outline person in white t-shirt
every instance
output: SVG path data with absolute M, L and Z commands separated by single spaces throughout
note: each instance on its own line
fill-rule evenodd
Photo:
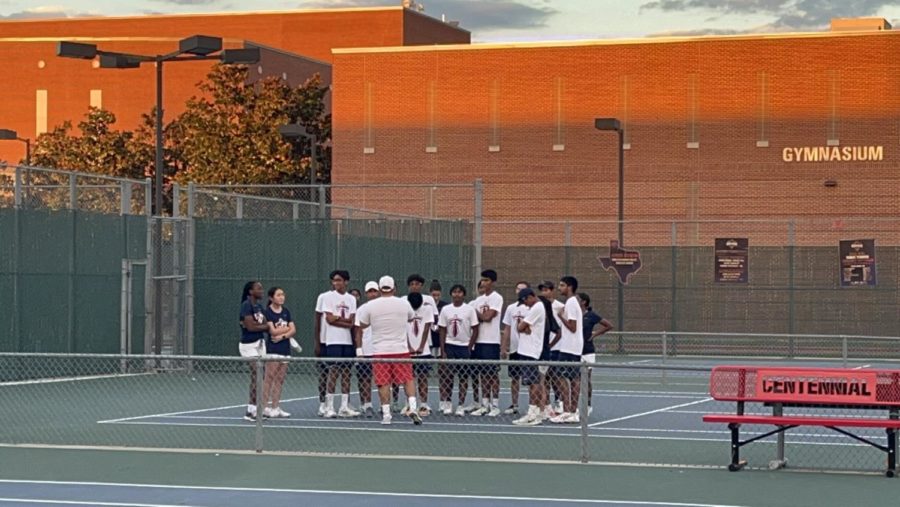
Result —
M 421 306 L 412 305 L 416 314 L 416 319 L 409 324 L 410 340 L 410 345 L 413 349 L 413 357 L 425 360 L 432 360 L 433 358 L 428 340 L 431 328 L 437 321 L 438 311 L 436 302 L 431 295 L 422 293 L 425 280 L 420 274 L 412 274 L 407 277 L 408 295 L 401 298 L 412 303 L 410 297 L 414 294 L 421 296 Z M 414 363 L 413 368 L 418 386 L 418 392 L 419 412 L 421 416 L 428 416 L 431 412 L 431 408 L 428 403 L 428 380 L 432 367 L 431 363 Z M 420 333 L 424 334 L 425 338 L 424 346 L 421 342 Z M 394 399 L 397 400 L 397 394 L 395 390 Z
M 324 318 L 323 307 L 326 296 L 333 291 L 333 282 L 329 281 L 332 285 L 332 290 L 320 293 L 317 298 L 316 302 L 314 320 L 314 351 L 315 357 L 320 358 L 316 363 L 318 375 L 318 383 L 319 405 L 317 416 L 324 417 L 326 413 L 327 385 L 328 375 L 328 366 L 327 361 L 320 360 L 325 357 L 326 350 L 324 330 Z
M 496 271 L 489 269 L 481 273 L 481 282 L 484 288 L 484 294 L 478 297 L 473 304 L 480 323 L 478 337 L 473 349 L 472 359 L 495 361 L 500 361 L 500 326 L 502 318 L 503 302 L 502 296 L 493 289 L 497 279 Z M 498 417 L 501 413 L 499 406 L 499 364 L 478 365 L 476 369 L 480 378 L 482 394 L 481 407 L 470 414 L 476 416 L 486 415 L 490 417 Z
M 519 361 L 518 351 L 519 333 L 517 326 L 528 312 L 529 307 L 516 297 L 513 303 L 507 307 L 502 320 L 503 326 L 501 340 L 501 358 L 513 361 Z M 511 365 L 507 368 L 510 379 L 511 405 L 502 412 L 506 415 L 514 415 L 519 413 L 518 408 L 521 369 L 520 365 Z M 516 284 L 516 295 L 526 288 L 531 288 L 528 282 L 521 281 Z
M 562 326 L 558 313 L 565 305 L 557 299 L 556 291 L 557 285 L 551 281 L 547 280 L 542 282 L 538 285 L 539 297 L 551 303 L 553 317 L 556 323 L 555 327 L 561 330 Z M 547 407 L 548 413 L 546 419 L 554 417 L 564 412 L 563 404 L 559 390 L 552 374 L 548 374 L 546 379 L 554 393 L 554 404 Z M 561 338 L 561 332 L 551 333 L 548 349 L 545 352 L 546 356 L 546 360 L 552 360 L 553 350 L 558 351 L 559 341 Z
M 355 350 L 351 331 L 355 323 L 356 303 L 355 298 L 347 292 L 347 283 L 350 279 L 349 272 L 342 270 L 337 270 L 332 272 L 330 276 L 335 290 L 327 294 L 323 301 L 323 309 L 324 321 L 323 326 L 326 348 L 326 356 L 330 359 L 337 358 L 346 359 L 355 357 Z M 361 414 L 349 406 L 349 396 L 351 385 L 352 362 L 346 361 L 330 363 L 326 399 L 326 418 L 342 417 L 343 418 L 357 417 Z M 334 409 L 334 396 L 338 376 L 341 376 L 341 404 L 338 413 Z
M 366 417 L 370 419 L 374 417 L 374 412 L 372 406 L 372 362 L 363 361 L 356 363 L 357 380 L 359 389 L 359 394 L 361 411 Z M 356 348 L 356 356 L 359 358 L 371 359 L 373 355 L 373 349 L 371 331 L 371 327 L 364 329 L 354 326 L 354 340 Z M 381 295 L 378 285 L 375 281 L 370 281 L 365 284 L 365 294 L 368 302 L 377 298 Z M 363 305 L 360 306 L 357 310 L 358 314 Z
M 481 402 L 482 398 L 489 398 L 488 390 L 482 390 L 480 380 L 480 374 L 472 368 L 473 371 L 467 373 L 471 378 L 473 402 L 469 405 L 465 406 L 463 410 L 467 413 L 477 412 L 479 416 L 484 412 L 480 411 L 482 407 Z M 483 280 L 479 279 L 476 287 L 477 297 L 468 303 L 474 310 L 477 298 L 483 296 L 485 292 Z M 474 355 L 474 351 L 470 349 L 470 355 Z
M 520 361 L 535 361 L 541 358 L 544 347 L 544 337 L 547 315 L 544 305 L 535 295 L 531 288 L 525 288 L 518 292 L 518 299 L 528 310 L 524 318 L 515 324 L 519 333 L 519 342 L 518 353 Z M 543 420 L 542 407 L 545 403 L 545 390 L 543 386 L 543 377 L 538 366 L 534 365 L 526 365 L 521 367 L 520 371 L 523 384 L 529 387 L 529 406 L 526 414 L 522 417 L 513 421 L 514 425 L 532 426 L 541 424 Z
M 562 309 L 555 313 L 559 318 L 561 325 L 560 337 L 557 342 L 557 348 L 551 352 L 551 361 L 572 362 L 574 366 L 551 367 L 551 375 L 556 383 L 564 406 L 562 413 L 550 419 L 552 423 L 579 423 L 578 404 L 578 398 L 580 390 L 580 366 L 583 347 L 583 313 L 577 297 L 578 280 L 571 276 L 565 276 L 560 279 L 559 288 L 560 294 L 567 300 Z
M 441 309 L 438 322 L 440 338 L 441 357 L 450 360 L 469 360 L 471 356 L 471 344 L 477 340 L 479 329 L 478 317 L 474 309 L 469 304 L 465 303 L 466 289 L 461 285 L 454 285 L 450 291 L 452 302 Z M 449 415 L 453 414 L 452 405 L 452 393 L 454 377 L 459 376 L 458 407 L 455 415 L 462 416 L 466 415 L 465 403 L 468 376 L 467 365 L 459 365 L 441 364 L 439 368 L 440 390 L 440 409 L 443 415 Z
M 371 327 L 373 359 L 410 359 L 410 350 L 407 333 L 408 322 L 414 318 L 415 314 L 409 303 L 395 296 L 395 283 L 391 276 L 382 276 L 379 281 L 381 296 L 368 302 L 361 307 L 356 319 L 356 324 L 362 331 Z M 422 420 L 418 413 L 414 382 L 411 364 L 407 362 L 376 362 L 372 365 L 375 382 L 378 387 L 382 408 L 382 424 L 391 424 L 391 385 L 395 383 L 404 386 L 410 408 L 409 415 L 415 425 L 421 424 Z

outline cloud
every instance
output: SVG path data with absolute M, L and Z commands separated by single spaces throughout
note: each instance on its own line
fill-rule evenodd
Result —
M 448 20 L 460 21 L 461 27 L 471 30 L 484 30 L 538 28 L 547 26 L 549 20 L 559 12 L 546 0 L 538 2 L 533 0 L 421 0 L 427 14 L 434 17 L 445 15 Z M 351 7 L 396 6 L 401 2 L 393 0 L 309 0 L 300 5 L 304 8 L 332 8 Z
M 201 5 L 211 5 L 219 3 L 219 0 L 153 0 L 153 1 L 161 3 L 171 4 L 184 6 Z
M 792 30 L 817 30 L 827 27 L 832 18 L 875 16 L 882 8 L 900 5 L 900 0 L 857 0 L 853 1 L 843 0 L 652 0 L 641 5 L 640 11 L 681 12 L 695 10 L 721 15 L 768 15 L 773 19 L 770 23 L 747 30 L 739 30 L 735 32 L 785 31 Z

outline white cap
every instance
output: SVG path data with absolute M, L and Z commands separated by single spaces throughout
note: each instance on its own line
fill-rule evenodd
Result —
M 379 290 L 379 288 L 378 284 L 374 281 L 368 281 L 365 285 L 365 292 L 367 292 L 371 290 Z
M 379 281 L 379 285 L 382 290 L 386 292 L 395 289 L 395 283 L 393 278 L 389 276 L 382 276 Z

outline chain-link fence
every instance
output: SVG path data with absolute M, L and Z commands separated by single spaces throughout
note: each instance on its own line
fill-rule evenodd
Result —
M 703 414 L 734 414 L 734 403 L 713 401 L 708 392 L 708 368 L 649 365 L 564 363 L 525 361 L 415 360 L 411 367 L 403 360 L 240 359 L 232 357 L 0 354 L 0 396 L 5 406 L 17 408 L 0 413 L 3 444 L 22 444 L 215 450 L 227 449 L 366 456 L 428 456 L 444 458 L 577 461 L 653 465 L 726 466 L 729 456 L 729 435 L 724 425 L 702 423 Z M 787 432 L 785 453 L 791 468 L 882 471 L 884 460 L 882 452 L 823 428 L 803 427 Z M 413 386 L 402 385 L 395 402 L 390 387 L 384 388 L 391 424 L 385 424 L 380 395 L 372 383 L 388 385 L 387 366 L 407 368 Z M 886 417 L 875 409 L 785 407 L 785 415 L 859 417 Z M 752 467 L 765 468 L 775 456 L 777 439 L 774 435 L 742 450 Z M 405 387 L 411 387 L 421 425 L 414 424 Z M 884 440 L 884 430 L 862 430 L 860 434 L 877 442 Z M 771 414 L 770 406 L 747 406 L 746 414 Z M 255 416 L 248 404 L 259 408 Z

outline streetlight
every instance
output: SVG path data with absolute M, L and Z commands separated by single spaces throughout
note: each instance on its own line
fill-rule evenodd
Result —
M 14 140 L 23 142 L 26 146 L 26 153 L 25 162 L 26 166 L 31 166 L 31 140 L 27 138 L 23 138 L 19 137 L 16 131 L 8 129 L 0 129 L 0 140 Z
M 65 41 L 57 42 L 57 56 L 76 59 L 93 60 L 99 58 L 99 68 L 129 69 L 137 68 L 146 63 L 154 63 L 156 70 L 155 153 L 155 172 L 154 211 L 157 217 L 163 215 L 163 68 L 164 62 L 219 61 L 225 64 L 256 64 L 260 58 L 260 48 L 222 49 L 222 39 L 218 37 L 196 35 L 179 41 L 179 49 L 166 54 L 150 55 L 142 55 L 98 50 L 97 45 Z M 157 238 L 155 248 L 155 284 L 156 288 L 155 307 L 155 326 L 154 347 L 156 355 L 162 353 L 162 308 L 161 285 L 163 229 L 161 223 L 157 228 Z
M 614 131 L 618 133 L 618 235 L 619 248 L 624 248 L 624 131 L 620 121 L 615 118 L 595 118 L 595 128 L 600 131 Z M 624 284 L 622 280 L 619 280 L 618 289 L 618 321 L 619 329 L 624 331 Z M 620 334 L 619 343 L 619 349 L 622 350 L 623 346 L 622 338 Z
M 300 138 L 309 139 L 311 146 L 310 185 L 316 185 L 318 167 L 317 156 L 317 146 L 318 140 L 316 134 L 308 131 L 304 126 L 295 123 L 281 126 L 278 129 L 281 136 L 288 141 L 292 142 Z

